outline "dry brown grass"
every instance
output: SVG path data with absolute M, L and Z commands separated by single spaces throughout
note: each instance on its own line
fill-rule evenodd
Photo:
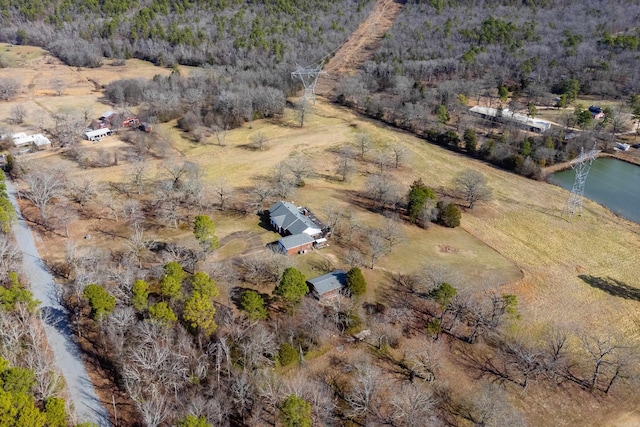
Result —
M 610 330 L 636 337 L 640 336 L 640 312 L 636 302 L 614 297 L 589 286 L 579 278 L 580 274 L 612 278 L 639 288 L 640 268 L 636 259 L 640 249 L 640 226 L 616 217 L 602 206 L 587 200 L 582 218 L 565 219 L 560 216 L 568 193 L 562 189 L 543 182 L 532 181 L 426 143 L 419 138 L 360 117 L 345 109 L 329 105 L 319 99 L 303 128 L 298 127 L 294 112 L 288 111 L 281 120 L 256 121 L 228 133 L 226 147 L 217 146 L 213 135 L 208 137 L 209 144 L 196 144 L 183 136 L 173 123 L 158 125 L 155 130 L 171 142 L 175 150 L 168 153 L 168 161 L 197 161 L 204 170 L 208 183 L 223 178 L 233 187 L 245 187 L 265 179 L 279 162 L 296 152 L 305 152 L 315 159 L 314 174 L 293 198 L 297 204 L 308 206 L 322 218 L 324 207 L 330 204 L 352 212 L 357 221 L 369 225 L 379 224 L 380 216 L 352 204 L 348 191 L 361 191 L 368 174 L 375 170 L 374 166 L 360 162 L 357 174 L 346 184 L 335 179 L 331 149 L 354 140 L 356 133 L 370 133 L 378 149 L 387 144 L 402 144 L 412 153 L 406 165 L 389 173 L 406 188 L 419 177 L 435 188 L 450 188 L 453 177 L 465 168 L 477 169 L 485 175 L 494 192 L 494 199 L 464 213 L 461 228 L 453 230 L 436 227 L 426 230 L 403 224 L 408 240 L 379 262 L 376 269 L 364 271 L 371 288 L 367 298 L 375 298 L 375 288 L 383 284 L 388 271 L 408 273 L 426 265 L 441 266 L 458 272 L 468 286 L 478 290 L 505 284 L 503 290 L 518 294 L 522 319 L 512 333 L 541 334 L 547 325 L 560 323 L 596 331 Z M 0 119 L 5 119 L 13 104 L 26 102 L 30 114 L 24 129 L 38 128 L 32 116 L 42 113 L 44 123 L 50 123 L 51 113 L 64 108 L 86 108 L 94 116 L 109 108 L 99 102 L 99 93 L 85 83 L 90 79 L 102 84 L 124 76 L 149 76 L 170 71 L 129 60 L 124 68 L 107 66 L 97 70 L 69 70 L 68 75 L 77 77 L 78 96 L 41 96 L 46 87 L 46 78 L 33 69 L 21 69 L 21 77 L 34 85 L 15 102 L 0 104 Z M 617 405 L 610 401 L 587 407 L 571 400 L 551 402 L 548 395 L 535 396 L 534 408 L 523 408 L 529 413 L 540 410 L 542 415 L 554 419 L 557 425 L 604 425 L 611 419 L 611 426 L 630 424 L 617 411 L 634 409 L 638 399 L 633 398 Z M 100 220 L 82 220 L 72 228 L 70 240 L 79 244 L 118 248 L 123 244 L 126 230 L 107 217 Z M 130 165 L 124 160 L 109 168 L 85 170 L 56 152 L 43 152 L 22 157 L 23 161 L 36 160 L 38 167 L 61 165 L 73 177 L 87 176 L 99 182 L 121 180 Z M 220 239 L 236 231 L 258 232 L 263 243 L 276 240 L 277 234 L 260 228 L 257 217 L 213 212 Z M 327 260 L 344 269 L 344 251 L 332 242 L 330 248 L 294 259 L 309 277 L 321 273 L 317 267 Z M 66 240 L 58 235 L 41 234 L 44 257 L 59 259 Z M 104 139 L 103 144 L 82 143 L 86 150 L 124 150 L 125 144 L 116 137 Z M 262 131 L 269 140 L 267 149 L 260 152 L 247 147 L 251 135 Z M 232 241 L 220 251 L 218 258 L 231 257 L 244 250 L 242 242 Z M 188 227 L 164 231 L 158 236 L 165 239 L 190 237 Z M 47 60 L 36 52 L 24 52 L 24 62 Z M 117 230 L 115 236 L 93 232 L 99 224 Z M 149 170 L 156 174 L 161 160 L 149 160 Z M 87 234 L 92 234 L 92 240 L 82 239 Z M 55 73 L 55 68 L 43 72 Z

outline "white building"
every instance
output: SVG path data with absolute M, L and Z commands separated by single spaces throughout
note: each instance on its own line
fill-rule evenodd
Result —
M 45 148 L 51 145 L 51 141 L 46 137 L 41 134 L 28 135 L 24 133 L 18 133 L 11 136 L 16 147 L 34 146 L 39 149 Z
M 102 138 L 106 136 L 112 135 L 112 131 L 108 128 L 100 128 L 102 129 L 90 130 L 85 132 L 84 135 L 85 138 L 90 141 L 98 141 Z
M 514 112 L 507 108 L 501 110 L 489 107 L 475 106 L 468 110 L 473 113 L 492 120 L 500 116 L 504 119 L 513 121 L 525 128 L 533 132 L 542 133 L 551 128 L 551 123 L 545 120 L 532 118 L 526 115 Z

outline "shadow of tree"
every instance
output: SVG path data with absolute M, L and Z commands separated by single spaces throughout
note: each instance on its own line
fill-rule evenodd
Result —
M 614 296 L 637 301 L 640 301 L 640 289 L 631 286 L 625 283 L 609 277 L 605 278 L 588 275 L 579 275 L 578 277 L 584 281 L 584 282 L 593 287 L 608 293 Z

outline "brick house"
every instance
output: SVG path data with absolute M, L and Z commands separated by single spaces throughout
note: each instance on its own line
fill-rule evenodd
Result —
M 283 254 L 290 255 L 304 253 L 309 250 L 313 249 L 314 245 L 315 239 L 307 234 L 302 233 L 300 234 L 290 235 L 282 238 L 278 240 L 278 248 Z

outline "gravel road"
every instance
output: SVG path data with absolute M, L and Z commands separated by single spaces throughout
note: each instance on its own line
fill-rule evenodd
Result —
M 74 407 L 79 422 L 87 421 L 102 426 L 111 426 L 108 412 L 98 399 L 91 381 L 84 366 L 80 349 L 73 339 L 73 335 L 69 323 L 69 316 L 67 311 L 60 303 L 56 295 L 56 285 L 53 278 L 40 257 L 36 248 L 33 235 L 22 215 L 16 202 L 16 191 L 14 185 L 7 178 L 6 183 L 8 195 L 18 214 L 18 220 L 12 228 L 19 248 L 23 254 L 23 270 L 29 280 L 31 289 L 35 298 L 41 302 L 40 307 L 43 312 L 44 326 L 49 345 L 53 352 L 56 365 L 60 370 L 65 380 L 70 400 Z

